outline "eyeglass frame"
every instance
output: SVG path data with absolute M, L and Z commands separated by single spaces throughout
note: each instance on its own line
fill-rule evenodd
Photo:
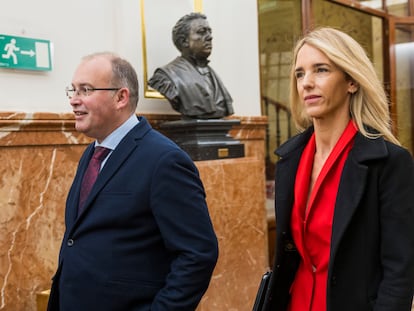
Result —
M 84 89 L 83 90 L 77 89 L 72 87 L 71 89 L 69 86 L 65 88 L 66 96 L 70 99 L 72 99 L 75 95 L 83 97 L 90 96 L 92 92 L 97 91 L 101 91 L 99 90 L 106 91 L 117 91 L 121 89 L 122 88 L 96 88 L 87 86 L 83 86 L 79 87 Z M 69 91 L 73 93 L 73 95 L 69 95 Z M 80 92 L 83 92 L 83 95 L 80 94 Z

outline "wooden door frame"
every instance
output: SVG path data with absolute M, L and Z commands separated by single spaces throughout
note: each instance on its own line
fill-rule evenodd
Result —
M 396 31 L 397 25 L 401 25 L 414 26 L 414 16 L 406 17 L 402 17 L 390 16 L 388 20 L 389 61 L 390 93 L 389 91 L 390 101 L 390 112 L 392 117 L 394 134 L 398 136 L 397 109 L 397 83 L 396 60 L 396 55 L 395 51 L 396 41 Z M 411 136 L 413 141 L 414 135 L 414 107 L 411 111 Z M 414 92 L 412 89 L 411 94 L 411 104 L 414 105 Z M 414 141 L 411 142 L 413 149 L 414 147 Z M 412 36 L 413 43 L 414 41 L 414 33 Z M 414 68 L 414 63 L 410 65 Z

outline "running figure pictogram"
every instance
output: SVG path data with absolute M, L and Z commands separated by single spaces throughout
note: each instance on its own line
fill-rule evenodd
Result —
M 2 58 L 9 59 L 11 56 L 13 59 L 13 64 L 17 65 L 17 57 L 15 53 L 15 52 L 21 50 L 17 47 L 16 46 L 16 41 L 13 37 L 13 39 L 11 39 L 10 43 L 6 44 L 4 50 L 5 51 L 7 51 L 7 54 L 2 54 Z

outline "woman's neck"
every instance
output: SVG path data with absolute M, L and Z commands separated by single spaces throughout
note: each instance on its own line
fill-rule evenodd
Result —
M 347 126 L 351 118 L 343 118 L 332 122 L 328 122 L 321 120 L 313 120 L 314 127 L 316 148 L 316 152 L 317 156 L 323 159 L 327 158 L 339 139 Z

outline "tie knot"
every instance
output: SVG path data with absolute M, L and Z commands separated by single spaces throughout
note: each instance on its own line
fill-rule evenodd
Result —
M 108 154 L 108 153 L 112 150 L 104 147 L 98 147 L 100 146 L 96 147 L 95 148 L 94 153 L 92 157 L 100 161 L 103 161 Z

